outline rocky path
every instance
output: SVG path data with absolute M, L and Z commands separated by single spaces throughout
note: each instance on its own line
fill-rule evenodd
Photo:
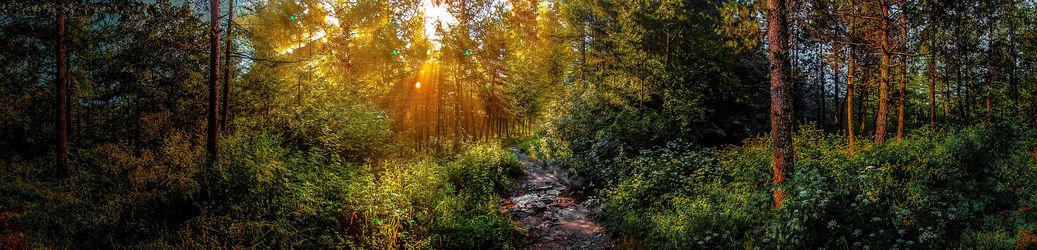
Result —
M 513 149 L 524 168 L 524 175 L 520 178 L 518 186 L 510 195 L 504 199 L 504 213 L 514 219 L 522 222 L 528 229 L 534 240 L 529 246 L 530 249 L 610 249 L 615 248 L 615 244 L 608 236 L 604 228 L 590 219 L 591 215 L 600 211 L 600 199 L 574 194 L 569 188 L 571 176 L 566 170 L 558 167 L 532 160 L 527 156 Z

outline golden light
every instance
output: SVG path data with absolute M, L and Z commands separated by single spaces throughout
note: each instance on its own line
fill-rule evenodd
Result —
M 420 83 L 422 82 L 416 82 L 415 84 L 415 88 L 418 89 L 420 89 L 422 84 Z
M 422 0 L 422 11 L 425 17 L 424 24 L 424 31 L 426 36 L 432 40 L 435 47 L 439 47 L 438 41 L 440 37 L 436 32 L 437 25 L 447 29 L 454 24 L 458 23 L 458 19 L 451 14 L 448 9 L 448 4 L 444 2 L 435 0 Z

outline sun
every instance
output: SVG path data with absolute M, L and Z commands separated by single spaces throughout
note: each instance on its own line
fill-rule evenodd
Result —
M 422 9 L 425 20 L 424 30 L 426 37 L 433 41 L 437 41 L 440 37 L 436 31 L 437 24 L 443 28 L 447 29 L 459 21 L 449 12 L 447 2 L 440 0 L 422 0 Z

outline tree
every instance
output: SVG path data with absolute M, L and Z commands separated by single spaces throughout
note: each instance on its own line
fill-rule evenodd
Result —
M 881 49 L 879 70 L 880 70 L 879 96 L 878 103 L 878 110 L 876 114 L 875 129 L 875 144 L 881 144 L 885 143 L 886 129 L 888 118 L 889 81 L 890 82 L 889 72 L 891 51 L 889 43 L 889 5 L 883 0 L 880 4 L 881 13 L 880 22 L 880 45 Z
M 218 114 L 217 105 L 218 101 L 217 90 L 219 66 L 219 24 L 220 0 L 212 0 L 210 7 L 210 29 L 209 33 L 210 37 L 209 80 L 209 89 L 207 125 L 207 140 L 208 162 L 210 167 L 214 165 L 217 160 L 217 128 L 218 124 L 217 120 Z
M 222 116 L 220 125 L 223 132 L 226 133 L 229 121 L 228 117 L 229 109 L 229 86 L 232 79 L 231 76 L 233 68 L 233 61 L 231 57 L 232 47 L 232 35 L 234 19 L 234 0 L 229 0 L 229 7 L 228 9 L 229 13 L 227 19 L 227 38 L 226 36 L 225 54 L 226 66 L 224 70 L 224 82 L 222 90 L 222 109 L 220 113 Z
M 65 32 L 65 11 L 64 0 L 57 0 L 57 44 L 58 44 L 56 53 L 57 61 L 57 74 L 55 79 L 57 88 L 57 116 L 56 122 L 57 146 L 56 159 L 57 167 L 56 171 L 58 176 L 63 177 L 68 174 L 68 133 L 67 94 L 68 84 L 66 62 L 67 64 L 67 48 Z
M 851 0 L 849 8 L 851 8 L 853 13 L 848 17 L 849 21 L 848 22 L 847 49 L 848 53 L 847 59 L 847 83 L 846 106 L 847 129 L 848 145 L 848 152 L 851 156 L 855 154 L 856 146 L 855 147 L 854 122 L 854 117 L 853 113 L 854 109 L 853 105 L 855 88 L 855 60 L 854 53 L 855 47 L 853 44 L 853 35 L 855 30 L 856 10 L 855 1 Z
M 794 159 L 791 129 L 791 119 L 788 86 L 786 86 L 787 66 L 789 62 L 785 39 L 787 34 L 786 21 L 786 0 L 767 0 L 768 17 L 767 32 L 768 58 L 770 62 L 771 125 L 771 133 L 773 140 L 773 183 L 775 187 L 772 194 L 773 201 L 776 208 L 781 208 L 784 195 L 781 185 L 794 164 Z
M 905 108 L 906 98 L 906 87 L 907 69 L 908 65 L 907 60 L 907 49 L 908 51 L 907 43 L 908 39 L 907 26 L 907 11 L 906 0 L 901 4 L 900 27 L 900 36 L 901 40 L 900 49 L 900 60 L 899 89 L 898 109 L 897 128 L 897 140 L 902 142 L 904 135 L 904 122 L 906 110 Z
M 929 109 L 929 119 L 930 127 L 935 127 L 936 100 L 935 93 L 937 75 L 935 67 L 935 59 L 934 52 L 930 51 L 929 56 L 928 66 L 929 84 L 929 100 L 930 104 Z M 932 50 L 933 48 L 929 48 Z

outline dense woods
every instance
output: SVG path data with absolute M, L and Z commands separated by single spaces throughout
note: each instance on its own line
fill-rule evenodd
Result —
M 0 248 L 535 248 L 932 248 L 1029 249 L 1037 246 L 1037 99 L 1037 2 L 1030 0 L 656 0 L 295 0 L 21 1 L 0 1 L 0 206 Z

